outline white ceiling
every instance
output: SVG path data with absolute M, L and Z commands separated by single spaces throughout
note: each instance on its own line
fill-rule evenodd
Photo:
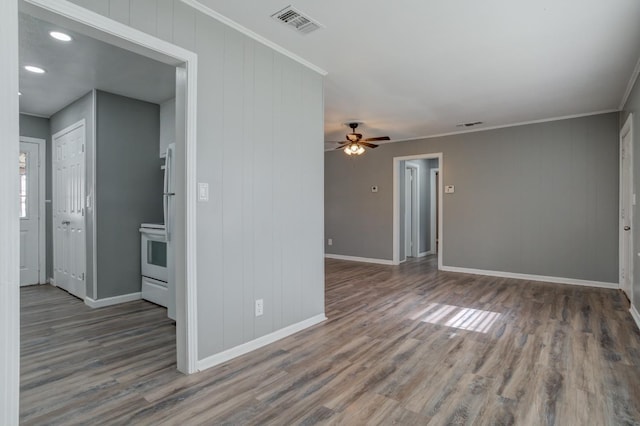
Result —
M 154 103 L 160 103 L 175 96 L 175 67 L 142 56 L 21 13 L 19 21 L 20 59 L 20 112 L 48 117 L 94 88 Z M 73 41 L 64 44 L 49 37 L 50 30 L 61 30 L 73 37 Z M 36 65 L 46 69 L 47 73 L 42 75 L 33 74 L 24 70 L 23 66 L 28 64 Z
M 535 0 L 523 1 L 501 0 L 399 0 L 262 0 L 258 1 L 200 0 L 202 4 L 329 72 L 325 82 L 325 140 L 343 140 L 348 129 L 341 124 L 354 118 L 367 123 L 360 130 L 368 137 L 387 135 L 396 140 L 456 132 L 458 123 L 480 121 L 489 127 L 618 109 L 636 65 L 640 51 L 640 0 Z M 326 27 L 304 36 L 269 17 L 289 3 Z

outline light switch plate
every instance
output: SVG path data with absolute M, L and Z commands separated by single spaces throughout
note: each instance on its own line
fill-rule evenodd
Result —
M 208 201 L 209 199 L 209 187 L 208 183 L 198 183 L 198 201 Z
M 375 186 L 371 186 L 371 192 L 373 193 L 377 193 L 378 191 L 378 186 L 374 185 Z
M 454 193 L 455 191 L 455 186 L 453 185 L 447 185 L 446 184 L 444 193 Z

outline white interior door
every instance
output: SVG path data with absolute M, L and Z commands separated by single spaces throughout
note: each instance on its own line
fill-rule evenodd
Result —
M 633 209 L 633 161 L 631 123 L 631 117 L 630 115 L 621 132 L 620 157 L 620 278 L 620 288 L 626 293 L 628 298 L 632 301 L 633 263 L 633 235 L 632 231 Z
M 418 257 L 418 246 L 419 242 L 418 235 L 418 204 L 419 204 L 417 183 L 418 177 L 418 169 L 415 167 L 406 167 L 405 172 L 405 257 Z
M 54 275 L 55 285 L 84 300 L 86 293 L 85 277 L 86 265 L 86 247 L 84 209 L 85 187 L 85 126 L 83 120 L 53 136 L 53 203 Z
M 19 167 L 19 189 L 20 211 L 20 286 L 38 284 L 40 272 L 40 208 L 39 204 L 40 196 L 39 192 L 40 168 L 39 147 L 37 143 L 20 142 Z
M 412 180 L 411 171 L 412 169 L 407 167 L 405 170 L 405 199 L 404 222 L 405 228 L 404 232 L 405 250 L 405 258 L 410 257 L 412 253 L 412 219 L 411 214 L 412 210 L 411 195 L 411 184 Z

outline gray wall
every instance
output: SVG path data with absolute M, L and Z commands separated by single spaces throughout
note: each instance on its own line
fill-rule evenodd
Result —
M 45 262 L 46 280 L 53 276 L 53 249 L 52 226 L 52 208 L 51 201 L 52 197 L 51 174 L 52 176 L 51 147 L 51 136 L 50 123 L 49 119 L 22 114 L 20 114 L 20 135 L 23 136 L 44 139 L 46 142 L 44 163 L 45 181 L 45 236 Z
M 163 223 L 162 201 L 163 179 L 158 151 L 160 122 L 158 105 L 104 92 L 96 91 L 96 213 L 97 261 L 97 299 L 139 292 L 141 283 L 140 235 L 139 230 L 141 223 Z
M 86 191 L 93 187 L 93 162 L 89 160 L 94 156 L 95 132 L 94 121 L 95 99 L 94 92 L 92 91 L 62 109 L 51 116 L 50 120 L 51 134 L 53 135 L 71 125 L 83 119 L 85 120 L 85 131 L 86 163 L 85 174 L 86 172 Z M 91 208 L 87 208 L 85 217 L 86 235 L 87 240 L 86 253 L 87 264 L 86 267 L 86 294 L 88 297 L 95 298 L 93 290 L 93 249 L 92 238 L 94 226 Z M 93 199 L 93 194 L 87 192 Z M 53 248 L 51 247 L 51 256 L 53 253 Z M 49 224 L 52 230 L 52 223 Z
M 197 242 L 198 346 L 200 359 L 320 314 L 324 312 L 323 214 L 323 78 L 318 74 L 198 12 L 178 0 L 136 2 L 128 0 L 73 0 L 77 4 L 192 51 L 198 54 L 197 179 L 210 185 L 210 201 L 197 204 Z M 257 318 L 253 315 L 254 299 L 264 298 L 264 315 Z
M 634 87 L 620 115 L 620 127 L 621 129 L 630 113 L 633 113 L 633 150 L 634 156 L 633 175 L 634 187 L 637 194 L 640 187 L 640 85 L 639 80 L 636 80 Z M 634 263 L 634 271 L 633 294 L 634 305 L 639 312 L 640 310 L 640 257 L 633 255 Z M 636 209 L 634 216 L 632 230 L 634 237 L 634 252 L 640 252 L 640 215 Z
M 445 185 L 455 185 L 455 194 L 443 194 L 443 262 L 448 266 L 590 280 L 614 283 L 618 282 L 618 113 L 594 116 L 406 142 L 385 144 L 354 160 L 336 151 L 325 153 L 325 172 L 326 238 L 333 238 L 333 247 L 324 247 L 328 253 L 392 260 L 392 179 L 393 157 L 443 152 L 441 176 Z M 380 191 L 373 195 L 368 188 L 375 183 Z M 349 220 L 361 216 L 359 221 Z

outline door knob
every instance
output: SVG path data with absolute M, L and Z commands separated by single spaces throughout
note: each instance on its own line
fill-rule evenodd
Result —
M 622 228 L 626 231 L 628 231 L 632 228 L 629 226 L 624 226 L 624 228 Z

